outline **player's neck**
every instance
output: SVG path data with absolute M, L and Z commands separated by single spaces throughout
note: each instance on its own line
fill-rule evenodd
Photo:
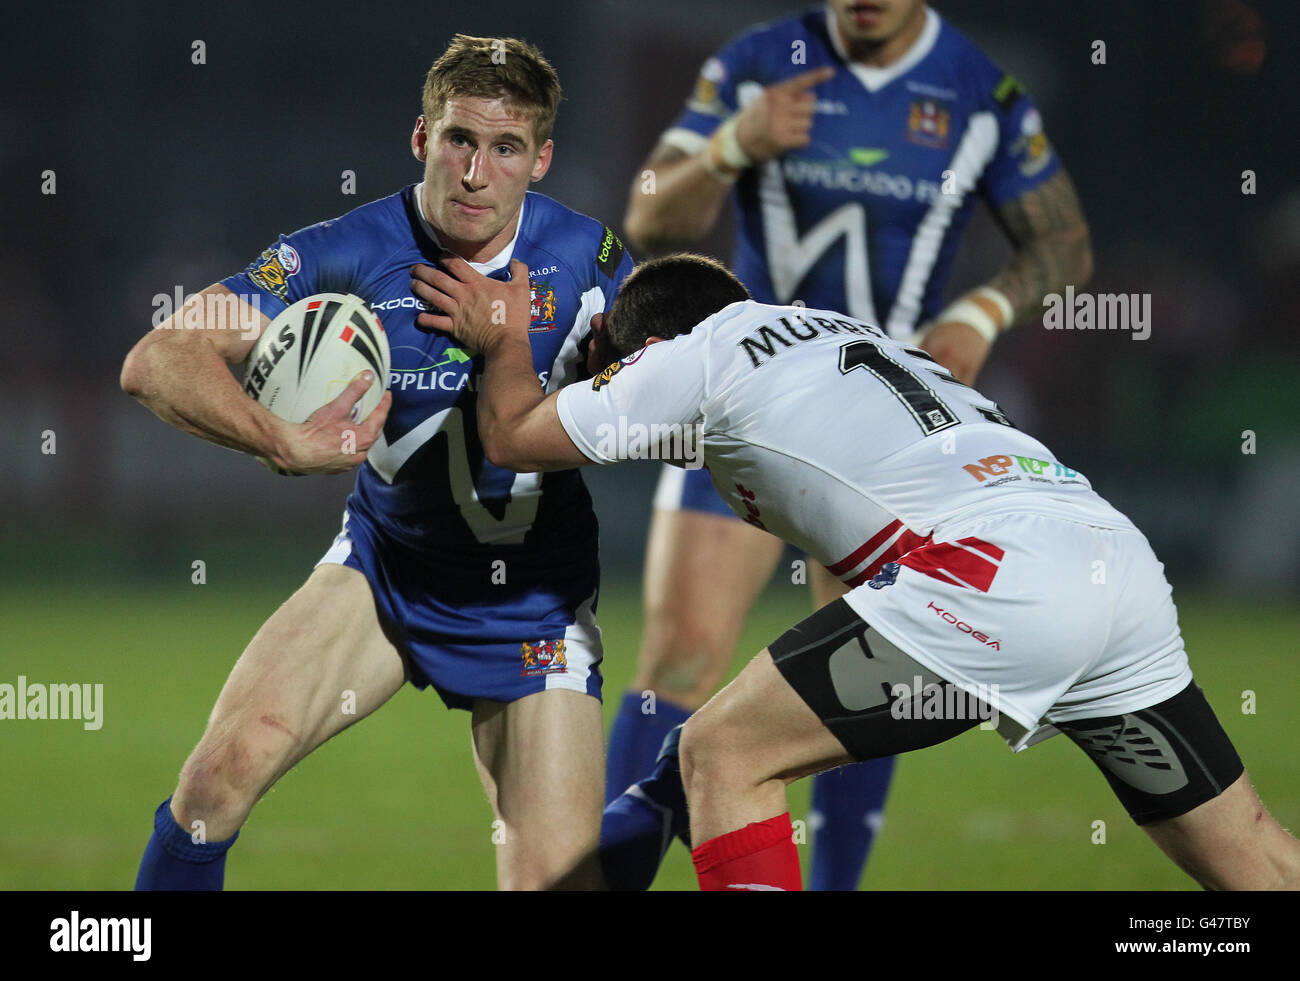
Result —
M 523 203 L 495 236 L 486 242 L 479 242 L 456 239 L 432 223 L 427 217 L 431 210 L 429 202 L 424 199 L 425 188 L 423 181 L 417 188 L 419 215 L 427 231 L 431 233 L 437 245 L 470 263 L 489 263 L 495 258 L 515 239 L 520 226 Z
M 927 17 L 927 5 L 919 4 L 908 21 L 904 23 L 896 33 L 880 41 L 860 40 L 850 41 L 845 38 L 837 20 L 833 22 L 841 44 L 850 61 L 872 68 L 886 68 L 899 61 L 918 40 L 924 29 Z
M 470 263 L 488 263 L 500 253 L 512 240 L 515 236 L 519 220 L 519 212 L 516 213 L 501 231 L 489 241 L 485 242 L 464 241 L 453 238 L 434 226 L 438 242 L 444 248 Z

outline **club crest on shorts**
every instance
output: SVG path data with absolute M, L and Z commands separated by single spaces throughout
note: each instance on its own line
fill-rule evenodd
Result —
M 879 590 L 894 584 L 896 580 L 901 567 L 898 562 L 887 562 L 880 570 L 867 584 L 870 588 Z
M 523 660 L 523 668 L 521 672 L 522 676 L 535 676 L 556 673 L 563 673 L 567 671 L 567 659 L 565 651 L 565 642 L 562 638 L 553 640 L 541 640 L 533 644 L 526 642 L 521 643 L 521 656 Z

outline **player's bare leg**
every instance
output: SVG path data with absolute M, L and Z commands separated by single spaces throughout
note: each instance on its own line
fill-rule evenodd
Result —
M 848 585 L 833 575 L 820 563 L 809 558 L 808 562 L 809 568 L 809 583 L 812 593 L 814 611 L 820 609 L 849 592 Z
M 680 752 L 682 776 L 689 805 L 692 841 L 698 844 L 753 823 L 764 821 L 787 811 L 786 785 L 803 776 L 852 761 L 846 750 L 776 668 L 766 648 L 747 665 L 740 675 L 687 721 L 682 734 Z
M 692 712 L 712 696 L 727 673 L 747 613 L 773 573 L 785 545 L 775 536 L 738 520 L 691 510 L 654 510 L 648 542 L 644 591 L 645 618 L 637 670 L 632 686 L 633 691 L 650 690 Z
M 233 669 L 213 709 L 205 733 L 184 766 L 170 808 L 178 824 L 188 829 L 201 820 L 208 841 L 226 840 L 238 831 L 257 800 L 289 769 L 332 736 L 371 713 L 391 697 L 407 679 L 405 663 L 380 626 L 369 584 L 360 572 L 340 565 L 322 565 L 261 627 Z
M 1286 831 L 1266 810 L 1252 787 L 1247 772 L 1243 774 L 1219 795 L 1179 817 L 1143 825 L 1143 829 L 1172 860 L 1206 889 L 1241 890 L 1283 889 L 1300 890 L 1300 842 Z
M 601 884 L 596 850 L 600 827 L 604 772 L 601 704 L 595 697 L 575 691 L 556 689 L 533 694 L 510 703 L 476 700 L 473 710 L 473 746 L 480 778 L 505 838 L 497 847 L 497 880 L 500 889 L 597 889 Z

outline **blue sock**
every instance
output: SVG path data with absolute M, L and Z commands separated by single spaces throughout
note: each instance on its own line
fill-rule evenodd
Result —
M 689 824 L 677 750 L 681 729 L 677 726 L 665 739 L 651 775 L 628 789 L 605 808 L 600 835 L 600 857 L 607 888 L 617 891 L 643 891 L 648 889 L 673 838 L 678 835 L 687 842 Z
M 176 822 L 170 812 L 170 797 L 157 808 L 154 820 L 154 829 L 143 856 L 135 886 L 136 891 L 155 890 L 198 890 L 218 891 L 223 888 L 226 852 L 239 836 L 238 832 L 223 842 L 195 844 L 190 833 Z
M 687 719 L 691 713 L 682 707 L 662 699 L 656 698 L 653 713 L 642 712 L 644 702 L 640 693 L 627 692 L 624 696 L 610 732 L 607 761 L 606 804 L 610 804 L 634 783 L 643 778 L 654 768 L 659 751 L 668 733 Z
M 817 891 L 856 891 L 874 839 L 883 822 L 883 809 L 894 769 L 895 757 L 884 757 L 847 766 L 818 774 L 813 781 L 811 826 L 813 830 L 812 867 L 807 889 Z

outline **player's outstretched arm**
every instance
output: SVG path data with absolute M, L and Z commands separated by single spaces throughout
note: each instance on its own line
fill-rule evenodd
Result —
M 761 95 L 720 125 L 701 152 L 692 156 L 666 142 L 660 142 L 632 183 L 623 227 L 630 242 L 643 252 L 663 251 L 696 243 L 712 228 L 735 181 L 745 169 L 809 144 L 815 104 L 814 87 L 834 77 L 834 68 L 822 67 L 766 87 Z
M 1063 168 L 1046 181 L 997 208 L 996 218 L 1016 249 L 1006 266 L 986 285 L 967 294 L 945 310 L 927 330 L 922 347 L 963 382 L 972 384 L 997 333 L 1042 313 L 1044 295 L 1063 292 L 1067 284 L 1079 288 L 1091 277 L 1093 265 L 1089 231 L 1073 182 Z
M 663 252 L 693 244 L 705 236 L 717 221 L 735 178 L 740 174 L 711 173 L 706 163 L 708 150 L 693 156 L 670 144 L 660 143 L 645 162 L 631 186 L 624 222 L 624 231 L 630 243 L 642 252 Z
M 453 257 L 442 259 L 448 273 L 423 263 L 412 267 L 412 292 L 442 314 L 419 313 L 417 326 L 449 332 L 461 346 L 484 355 L 485 367 L 477 398 L 478 432 L 486 456 L 493 464 L 523 473 L 568 469 L 591 462 L 572 442 L 561 424 L 556 407 L 558 392 L 546 397 L 535 372 L 528 332 L 531 309 L 528 266 L 516 258 L 510 262 L 510 281 L 495 280 L 477 273 L 466 261 Z
M 368 385 L 358 378 L 336 399 L 298 426 L 282 421 L 245 394 L 228 368 L 245 360 L 255 341 L 271 320 L 221 284 L 215 284 L 194 297 L 171 318 L 139 340 L 126 357 L 119 380 L 123 389 L 172 426 L 222 446 L 266 458 L 290 473 L 336 473 L 359 465 L 383 426 L 391 399 L 389 394 L 360 426 L 350 422 L 349 411 Z

